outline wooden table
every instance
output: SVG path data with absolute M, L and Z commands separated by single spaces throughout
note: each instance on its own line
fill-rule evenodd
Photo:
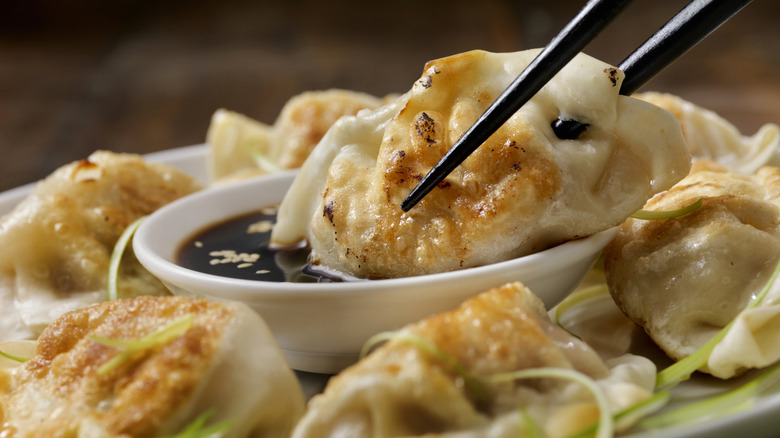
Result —
M 144 153 L 203 142 L 210 117 L 217 108 L 224 107 L 271 124 L 288 98 L 305 90 L 339 87 L 380 95 L 407 90 L 419 76 L 425 61 L 471 49 L 510 51 L 542 46 L 581 8 L 585 0 L 522 0 L 354 2 L 214 0 L 188 1 L 117 0 L 111 2 L 41 0 L 6 4 L 0 22 L 0 191 L 40 179 L 62 164 L 84 157 L 96 149 Z M 780 121 L 780 1 L 757 0 L 644 88 L 675 93 L 720 113 L 749 135 L 763 123 Z M 592 55 L 616 64 L 688 1 L 638 0 L 585 50 Z

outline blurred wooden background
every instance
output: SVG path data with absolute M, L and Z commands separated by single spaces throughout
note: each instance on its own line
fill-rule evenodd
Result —
M 389 2 L 202 0 L 183 1 L 117 0 L 109 2 L 94 0 L 6 2 L 0 19 L 0 191 L 40 179 L 60 165 L 84 157 L 96 149 L 145 153 L 203 142 L 210 117 L 215 110 L 224 106 L 270 124 L 289 97 L 311 89 L 346 88 L 380 95 L 406 91 L 419 76 L 426 60 L 472 49 L 511 51 L 544 46 L 584 4 L 586 0 L 442 0 Z M 750 135 L 763 123 L 780 121 L 780 1 L 757 0 L 644 88 L 675 93 L 719 113 Z M 688 0 L 636 0 L 585 52 L 616 64 L 685 4 Z

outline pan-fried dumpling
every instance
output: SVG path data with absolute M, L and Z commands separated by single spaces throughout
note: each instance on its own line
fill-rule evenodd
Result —
M 702 207 L 686 215 L 673 219 L 652 221 L 628 219 L 605 252 L 605 267 L 608 285 L 615 301 L 625 314 L 644 329 L 671 358 L 678 360 L 688 356 L 734 319 L 766 285 L 780 257 L 780 169 L 768 165 L 751 176 L 730 172 L 715 163 L 697 162 L 692 173 L 671 189 L 652 198 L 644 208 L 650 210 L 675 210 L 703 199 Z M 734 327 L 711 355 L 705 371 L 719 378 L 729 378 L 748 368 L 759 368 L 780 360 L 780 285 L 776 285 L 760 306 L 742 315 Z
M 292 97 L 285 105 L 273 125 L 267 125 L 241 114 L 222 109 L 215 111 L 207 133 L 207 142 L 209 146 L 208 169 L 211 181 L 227 181 L 270 172 L 280 169 L 299 168 L 331 125 L 343 115 L 353 115 L 363 109 L 374 109 L 382 105 L 382 99 L 360 92 L 337 89 L 320 91 L 308 91 Z
M 271 242 L 284 247 L 306 239 L 312 248 L 311 263 L 356 277 L 375 278 L 410 276 L 484 265 L 528 254 L 620 224 L 655 193 L 669 187 L 689 172 L 690 160 L 678 123 L 669 112 L 646 102 L 618 95 L 623 72 L 581 53 L 455 171 L 408 213 L 398 206 L 416 184 L 537 54 L 538 50 L 502 54 L 474 51 L 428 62 L 423 75 L 407 94 L 378 110 L 340 119 L 328 132 L 305 163 L 281 205 Z M 590 125 L 577 140 L 558 139 L 550 124 L 560 116 Z
M 35 353 L 30 359 L 0 378 L 0 435 L 17 437 L 140 437 L 174 435 L 205 414 L 211 414 L 209 422 L 231 421 L 231 425 L 224 437 L 258 436 L 286 438 L 304 411 L 302 390 L 263 320 L 243 303 L 169 297 L 143 297 L 106 302 L 66 314 L 53 322 L 39 337 Z M 106 340 L 136 342 L 156 335 L 165 340 L 129 355 L 114 365 L 105 365 L 125 353 L 106 344 Z M 158 334 L 174 333 L 166 338 Z
M 441 436 L 476 437 L 523 437 L 530 428 L 525 412 L 547 437 L 571 436 L 598 421 L 598 411 L 591 395 L 579 383 L 542 379 L 490 382 L 488 376 L 534 368 L 551 367 L 578 371 L 594 380 L 606 397 L 613 412 L 625 408 L 651 396 L 655 378 L 655 365 L 645 358 L 627 355 L 606 363 L 588 346 L 550 321 L 540 300 L 519 283 L 512 283 L 480 294 L 453 311 L 435 315 L 401 330 L 403 336 L 423 339 L 450 356 L 475 379 L 471 384 L 455 369 L 456 365 L 445 360 L 414 342 L 396 336 L 359 362 L 331 379 L 323 393 L 311 400 L 306 414 L 295 429 L 293 438 L 350 437 Z
M 732 171 L 748 174 L 752 174 L 765 164 L 780 165 L 780 153 L 777 149 L 780 145 L 780 128 L 774 123 L 764 124 L 753 136 L 746 136 L 740 133 L 735 126 L 714 112 L 673 95 L 654 92 L 646 92 L 633 96 L 657 105 L 668 110 L 679 120 L 690 151 L 694 158 L 717 161 Z
M 180 197 L 198 190 L 200 186 L 192 177 L 167 165 L 146 162 L 140 156 L 99 151 L 82 160 L 63 166 L 37 184 L 29 196 L 12 211 L 0 220 L 0 302 L 13 307 L 6 308 L 0 326 L 0 340 L 34 336 L 55 318 L 68 311 L 105 300 L 110 256 L 118 237 L 133 221 Z M 144 269 L 129 250 L 120 268 L 118 286 L 120 297 L 169 294 L 163 284 Z

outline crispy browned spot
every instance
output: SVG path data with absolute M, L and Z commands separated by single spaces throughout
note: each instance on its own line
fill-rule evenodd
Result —
M 67 415 L 52 416 L 39 424 L 34 431 L 34 436 L 59 436 L 58 431 L 73 430 L 81 418 L 92 417 L 112 433 L 140 436 L 149 435 L 187 401 L 217 354 L 222 333 L 233 312 L 219 303 L 180 297 L 142 297 L 137 299 L 113 301 L 68 313 L 51 324 L 40 336 L 37 353 L 14 375 L 11 385 L 16 393 L 3 401 L 6 407 L 24 399 L 21 393 L 36 388 Z M 105 375 L 98 375 L 98 368 L 117 354 L 117 350 L 97 343 L 86 336 L 95 335 L 112 339 L 137 340 L 163 328 L 177 318 L 187 314 L 194 314 L 194 324 L 184 335 L 163 346 L 140 354 Z

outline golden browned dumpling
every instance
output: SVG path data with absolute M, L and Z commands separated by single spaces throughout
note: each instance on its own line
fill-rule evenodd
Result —
M 653 340 L 673 359 L 679 360 L 692 353 L 733 320 L 765 286 L 780 257 L 780 168 L 764 167 L 751 176 L 730 172 L 715 163 L 702 162 L 694 165 L 694 171 L 669 191 L 656 195 L 644 208 L 650 210 L 676 210 L 703 199 L 702 207 L 684 216 L 667 220 L 628 219 L 606 251 L 605 264 L 608 285 L 615 301 L 627 316 L 644 328 Z M 772 321 L 780 321 L 780 287 L 775 287 L 759 308 L 740 318 L 734 329 L 712 354 L 705 371 L 722 378 L 732 377 L 747 368 L 766 366 L 780 359 L 780 327 Z
M 670 113 L 653 105 L 619 95 L 622 72 L 581 53 L 483 145 L 411 211 L 405 213 L 398 206 L 416 184 L 537 54 L 538 50 L 502 54 L 473 51 L 429 62 L 422 76 L 407 94 L 378 110 L 340 119 L 313 151 L 281 205 L 271 241 L 284 247 L 307 239 L 312 248 L 312 263 L 356 277 L 377 278 L 411 276 L 489 264 L 534 252 L 618 225 L 655 193 L 671 186 L 689 172 L 690 160 L 678 123 Z M 559 140 L 549 125 L 560 116 L 590 125 L 577 140 Z
M 0 323 L 0 340 L 35 336 L 50 322 L 67 311 L 105 300 L 110 256 L 117 240 L 126 227 L 139 218 L 178 198 L 198 190 L 200 186 L 192 177 L 167 165 L 150 163 L 136 155 L 98 151 L 83 160 L 63 166 L 37 184 L 29 196 L 10 213 L 0 219 L 0 301 L 4 306 L 5 314 Z M 129 251 L 120 268 L 118 286 L 120 297 L 168 294 L 162 283 L 146 271 Z
M 591 394 L 578 383 L 548 379 L 491 382 L 489 377 L 509 372 L 550 367 L 576 371 L 593 380 L 608 401 L 608 409 L 614 412 L 651 396 L 655 377 L 655 366 L 647 359 L 636 356 L 625 356 L 606 363 L 588 346 L 552 322 L 539 299 L 519 283 L 513 283 L 485 292 L 467 301 L 458 309 L 436 315 L 406 327 L 395 337 L 359 362 L 331 379 L 324 392 L 310 400 L 308 411 L 294 431 L 294 438 L 335 437 L 366 437 L 385 438 L 401 436 L 522 437 L 535 427 L 541 428 L 545 437 L 571 436 L 597 421 L 598 411 Z M 424 342 L 434 345 L 433 349 L 423 347 Z
M 301 389 L 265 324 L 255 312 L 240 303 L 221 303 L 169 296 L 165 297 L 144 297 L 107 302 L 68 313 L 53 322 L 39 337 L 35 355 L 11 371 L 0 371 L 6 375 L 0 382 L 0 435 L 18 437 L 143 437 L 173 435 L 204 414 L 211 414 L 210 423 L 232 421 L 226 437 L 260 436 L 286 438 L 304 409 Z M 179 325 L 183 321 L 188 323 L 168 338 L 130 354 L 114 366 L 102 368 L 125 352 L 106 344 L 105 340 L 130 343 L 148 339 Z
M 331 89 L 320 91 L 308 91 L 292 97 L 285 105 L 273 125 L 267 125 L 243 115 L 222 109 L 214 113 L 207 134 L 207 142 L 209 146 L 208 166 L 211 179 L 215 181 L 231 180 L 265 173 L 279 169 L 299 168 L 333 123 L 344 115 L 354 115 L 363 109 L 375 109 L 383 103 L 382 99 L 363 93 L 347 90 Z

